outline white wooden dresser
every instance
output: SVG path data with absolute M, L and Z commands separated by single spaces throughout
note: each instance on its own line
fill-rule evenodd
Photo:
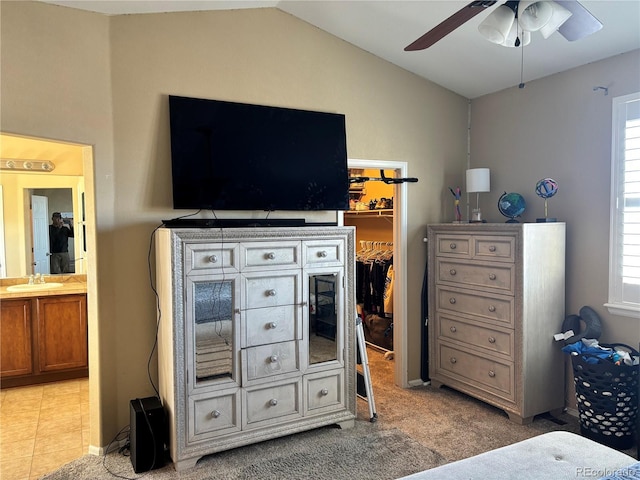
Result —
M 529 423 L 536 414 L 563 409 L 565 403 L 564 372 L 564 356 L 552 336 L 560 331 L 565 312 L 565 223 L 529 223 L 479 224 L 441 224 L 428 226 L 429 375 L 433 386 L 446 385 L 503 409 L 514 423 Z
M 203 455 L 335 423 L 345 427 L 353 426 L 356 414 L 355 395 L 354 229 L 350 227 L 271 227 L 267 228 L 160 228 L 156 238 L 156 268 L 160 318 L 158 343 L 160 397 L 168 417 L 170 454 L 177 470 L 192 467 Z M 314 291 L 319 279 L 333 290 L 331 308 L 336 328 L 329 334 L 314 331 L 317 296 Z

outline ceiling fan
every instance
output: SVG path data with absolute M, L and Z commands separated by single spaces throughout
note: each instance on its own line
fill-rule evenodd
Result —
M 576 0 L 543 0 L 509 0 L 492 11 L 478 27 L 479 31 L 487 40 L 500 45 L 511 47 L 523 46 L 529 43 L 532 32 L 540 31 L 545 39 L 557 30 L 569 41 L 574 41 L 585 37 L 601 29 L 603 24 Z M 471 2 L 409 45 L 403 49 L 409 51 L 423 50 L 431 46 L 479 14 L 486 11 L 495 4 L 497 0 L 479 0 Z

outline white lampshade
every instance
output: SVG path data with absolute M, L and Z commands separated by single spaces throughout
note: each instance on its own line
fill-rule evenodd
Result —
M 549 2 L 552 8 L 552 15 L 550 19 L 540 30 L 540 32 L 545 39 L 546 39 L 556 31 L 560 28 L 560 26 L 572 16 L 572 12 L 555 2 Z
M 532 32 L 540 30 L 551 19 L 553 12 L 551 4 L 552 2 L 547 1 L 525 0 L 520 0 L 518 7 L 518 17 L 521 27 L 525 30 Z
M 490 168 L 476 168 L 474 169 L 468 169 L 466 172 L 466 180 L 467 192 L 471 193 L 482 192 L 490 192 Z
M 479 32 L 488 40 L 494 43 L 499 44 L 504 43 L 511 28 L 514 23 L 515 15 L 515 11 L 505 5 L 501 5 L 490 14 L 485 19 L 478 27 Z

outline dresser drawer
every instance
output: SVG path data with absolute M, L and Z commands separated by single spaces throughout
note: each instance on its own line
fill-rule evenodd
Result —
M 486 391 L 510 401 L 515 401 L 515 387 L 514 366 L 513 362 L 501 362 L 494 359 L 458 349 L 441 343 L 438 344 L 437 369 L 441 370 L 443 374 L 451 377 L 461 382 Z
M 438 234 L 435 236 L 436 240 L 436 255 L 458 256 L 469 257 L 471 253 L 471 242 L 472 237 L 469 235 L 443 234 Z
M 285 382 L 246 388 L 242 390 L 243 400 L 243 429 L 256 428 L 302 417 L 302 410 L 301 403 L 302 397 L 301 378 L 295 378 Z
M 184 246 L 185 260 L 185 274 L 209 273 L 223 270 L 229 272 L 238 272 L 239 252 L 239 244 L 236 243 L 222 244 L 187 244 Z
M 344 408 L 345 397 L 344 396 L 344 371 L 341 369 L 328 372 L 320 372 L 313 374 L 305 375 L 303 381 L 303 387 L 305 402 L 305 415 L 317 414 L 335 410 L 340 410 Z
M 442 315 L 438 315 L 436 319 L 436 326 L 439 338 L 442 338 L 452 342 L 465 344 L 472 347 L 482 349 L 504 355 L 511 359 L 513 358 L 514 350 L 514 331 L 488 327 L 468 322 Z
M 449 259 L 438 259 L 436 264 L 437 274 L 436 278 L 438 283 L 443 282 L 473 287 L 480 287 L 494 289 L 506 293 L 514 294 L 515 282 L 515 266 L 511 264 L 482 265 L 475 263 L 466 263 Z
M 243 384 L 252 381 L 300 371 L 299 357 L 297 351 L 297 342 L 291 341 L 264 345 L 243 349 L 241 350 L 243 371 Z
M 241 348 L 300 339 L 302 334 L 301 325 L 302 312 L 300 306 L 290 304 L 280 306 L 245 310 L 242 315 L 241 334 Z
M 514 307 L 514 298 L 506 295 L 493 295 L 450 287 L 440 286 L 436 286 L 436 309 L 439 311 L 448 311 L 455 314 L 463 314 L 468 316 L 479 317 L 489 322 L 513 327 L 515 314 Z
M 242 297 L 242 310 L 289 305 L 299 305 L 301 302 L 302 290 L 300 282 L 301 276 L 300 270 L 295 270 L 291 271 L 280 271 L 264 273 L 260 272 L 251 273 L 242 275 L 243 296 Z
M 259 269 L 290 268 L 300 266 L 300 242 L 296 241 L 282 242 L 260 242 L 244 243 L 240 246 L 241 268 L 244 271 Z
M 223 435 L 241 430 L 240 401 L 240 395 L 239 388 L 234 388 L 217 392 L 213 394 L 190 395 L 189 400 L 189 423 L 188 428 L 189 436 L 188 441 L 193 442 L 217 436 Z
M 303 263 L 308 266 L 312 265 L 315 266 L 320 266 L 343 265 L 344 261 L 344 242 L 339 239 L 332 240 L 328 239 L 327 240 L 317 241 L 307 241 L 303 242 Z
M 474 236 L 473 247 L 474 245 L 473 255 L 474 259 L 507 262 L 515 262 L 515 236 Z

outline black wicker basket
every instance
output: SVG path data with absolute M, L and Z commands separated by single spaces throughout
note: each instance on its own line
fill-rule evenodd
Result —
M 636 433 L 639 404 L 638 384 L 640 380 L 640 366 L 617 365 L 610 361 L 606 360 L 593 364 L 586 362 L 582 355 L 571 355 L 581 430 L 582 435 L 598 442 L 617 449 L 627 449 L 633 447 L 636 441 Z M 600 344 L 604 347 L 623 349 L 629 352 L 632 357 L 640 354 L 634 349 L 626 345 L 618 344 Z

